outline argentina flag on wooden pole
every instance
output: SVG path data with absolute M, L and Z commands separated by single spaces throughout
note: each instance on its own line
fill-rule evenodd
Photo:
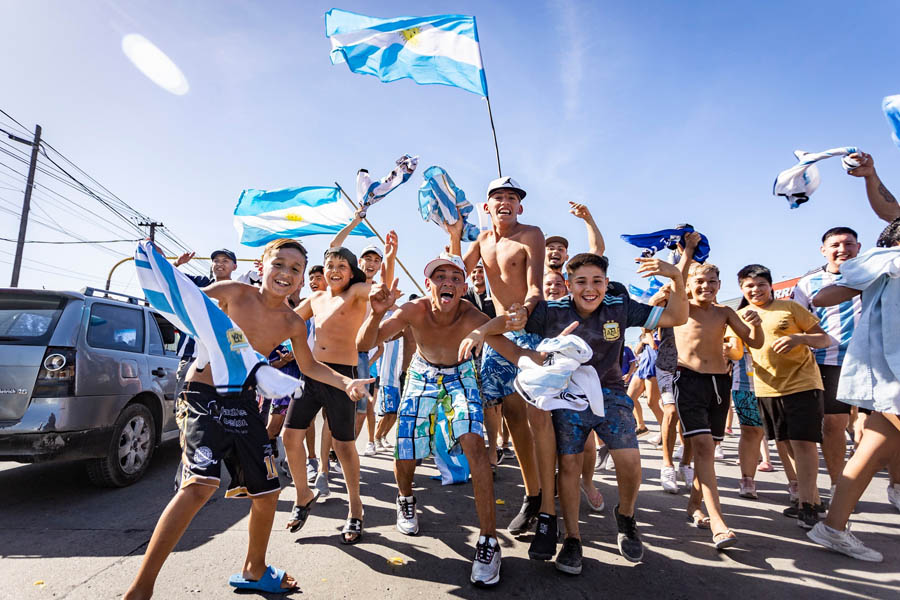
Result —
M 352 72 L 377 76 L 384 83 L 408 77 L 419 84 L 440 84 L 458 87 L 487 98 L 488 93 L 474 16 L 456 15 L 440 15 L 424 17 L 401 17 L 386 19 L 371 17 L 333 8 L 326 13 L 326 35 L 332 42 L 331 60 L 334 65 L 345 61 Z
M 342 197 L 340 189 L 336 187 L 312 186 L 268 191 L 249 189 L 243 191 L 234 212 L 234 225 L 240 237 L 240 243 L 250 246 L 261 246 L 277 238 L 292 238 L 320 234 L 336 234 L 354 218 L 354 210 Z M 375 237 L 375 233 L 361 222 L 350 234 L 365 237 Z

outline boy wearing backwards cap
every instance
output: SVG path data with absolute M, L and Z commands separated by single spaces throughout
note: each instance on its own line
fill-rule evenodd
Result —
M 529 550 L 531 558 L 546 560 L 555 553 L 556 535 L 555 501 L 551 491 L 555 487 L 556 454 L 554 433 L 550 414 L 527 404 L 514 390 L 513 382 L 518 371 L 515 365 L 498 354 L 493 348 L 486 346 L 482 358 L 481 372 L 482 394 L 488 402 L 502 397 L 504 415 L 514 442 L 515 451 L 522 471 L 526 495 L 521 510 L 507 528 L 512 535 L 524 534 L 538 521 L 538 528 Z M 529 314 L 541 300 L 545 248 L 543 235 L 540 228 L 518 222 L 518 215 L 522 213 L 522 201 L 526 193 L 512 177 L 502 177 L 489 183 L 484 209 L 491 216 L 492 228 L 482 232 L 469 247 L 464 257 L 465 266 L 470 271 L 481 259 L 489 283 L 498 317 L 507 314 L 514 304 L 523 304 Z M 452 253 L 461 255 L 462 219 L 449 227 Z M 519 331 L 506 334 L 518 345 L 532 347 L 539 341 L 535 336 Z
M 508 314 L 491 320 L 470 303 L 461 301 L 467 291 L 465 266 L 458 256 L 443 253 L 425 266 L 427 297 L 405 303 L 382 322 L 385 313 L 393 306 L 397 291 L 397 281 L 393 280 L 391 288 L 387 288 L 388 275 L 383 275 L 381 284 L 373 285 L 369 298 L 372 310 L 359 333 L 357 344 L 359 348 L 370 348 L 394 337 L 408 328 L 415 340 L 417 350 L 407 371 L 406 386 L 398 410 L 395 472 L 399 493 L 397 499 L 397 530 L 408 535 L 417 535 L 419 527 L 412 487 L 416 461 L 427 458 L 433 450 L 437 407 L 442 406 L 449 422 L 449 439 L 446 444 L 452 454 L 464 452 L 469 461 L 480 528 L 470 581 L 477 585 L 491 586 L 499 582 L 501 551 L 496 536 L 492 474 L 484 442 L 483 409 L 472 358 L 459 361 L 459 347 L 466 335 L 478 328 L 494 333 L 503 333 L 508 325 L 524 325 L 524 308 L 511 306 Z
M 368 297 L 371 286 L 352 252 L 342 247 L 332 247 L 325 251 L 324 267 L 327 290 L 315 292 L 294 310 L 303 320 L 315 318 L 315 344 L 313 355 L 320 361 L 329 365 L 336 371 L 348 376 L 356 376 L 358 359 L 355 339 L 367 311 Z M 319 410 L 325 408 L 334 448 L 342 467 L 349 498 L 349 516 L 341 534 L 341 543 L 354 544 L 361 538 L 363 510 L 359 489 L 359 459 L 355 444 L 355 402 L 346 396 L 340 389 L 309 381 L 301 398 L 292 400 L 286 416 L 283 439 L 291 473 L 302 473 L 306 463 L 306 454 L 302 443 L 307 429 L 314 421 Z M 294 477 L 297 499 L 287 526 L 293 533 L 303 527 L 320 492 L 312 492 L 303 477 Z M 387 239 L 388 257 L 386 268 L 389 276 L 393 277 L 393 259 L 396 247 L 396 235 Z

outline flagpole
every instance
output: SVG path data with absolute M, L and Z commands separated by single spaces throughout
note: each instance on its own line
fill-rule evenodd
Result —
M 493 138 L 497 163 L 498 173 L 498 177 L 502 177 L 502 174 L 497 136 L 492 115 L 490 101 L 488 96 L 485 96 Z
M 427 295 L 417 282 L 409 272 L 398 256 L 395 255 L 395 259 L 397 263 L 423 296 Z M 358 210 L 360 207 L 343 189 L 338 182 L 334 183 L 346 199 L 350 202 L 352 206 Z M 379 239 L 384 246 L 385 240 L 371 224 L 366 217 L 362 217 L 365 223 Z M 389 286 L 391 282 L 382 282 Z

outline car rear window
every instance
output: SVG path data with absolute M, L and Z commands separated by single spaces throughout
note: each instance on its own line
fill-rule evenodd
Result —
M 143 352 L 144 340 L 144 321 L 143 312 L 139 309 L 132 309 L 98 302 L 92 305 L 87 336 L 87 342 L 91 347 L 132 352 Z
M 5 294 L 0 299 L 0 345 L 46 345 L 49 341 L 68 298 L 53 295 L 22 295 L 15 293 Z

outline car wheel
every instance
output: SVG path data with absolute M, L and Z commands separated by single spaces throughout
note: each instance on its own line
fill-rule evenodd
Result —
M 87 473 L 94 484 L 104 487 L 122 487 L 132 484 L 142 477 L 148 466 L 157 443 L 157 437 L 154 419 L 149 409 L 141 403 L 134 403 L 125 407 L 114 425 L 109 447 L 105 457 L 91 460 L 87 464 Z

